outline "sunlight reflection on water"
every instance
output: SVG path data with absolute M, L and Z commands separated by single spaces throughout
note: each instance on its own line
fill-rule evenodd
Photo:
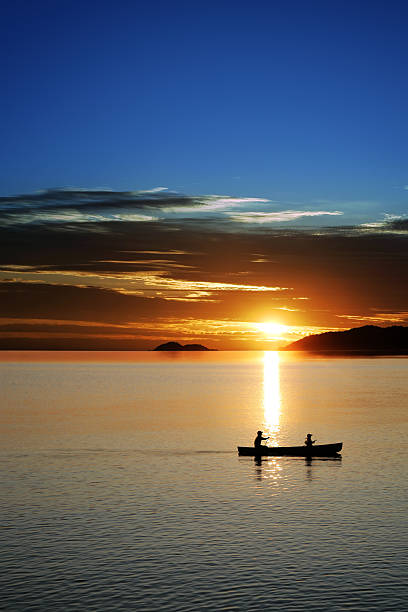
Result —
M 279 361 L 279 352 L 265 351 L 263 361 L 263 394 L 264 424 L 265 432 L 270 437 L 268 445 L 273 446 L 278 446 L 278 434 L 280 430 L 279 426 L 281 411 L 281 405 Z

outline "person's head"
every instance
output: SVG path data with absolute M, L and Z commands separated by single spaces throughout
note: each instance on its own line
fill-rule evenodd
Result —
M 307 438 L 311 438 L 312 436 L 312 434 L 308 433 L 307 436 Z
M 262 435 L 263 432 L 262 431 L 258 431 L 257 433 L 258 435 Z

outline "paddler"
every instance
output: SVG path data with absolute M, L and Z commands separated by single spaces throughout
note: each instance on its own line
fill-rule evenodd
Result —
M 308 447 L 312 447 L 312 446 L 315 442 L 316 441 L 312 440 L 312 436 L 313 434 L 308 433 L 305 440 L 305 445 Z
M 255 437 L 254 444 L 255 448 L 257 448 L 261 446 L 262 445 L 262 441 L 265 440 L 269 439 L 269 437 L 263 437 L 262 434 L 263 433 L 262 431 L 258 431 L 257 434 L 256 439 Z

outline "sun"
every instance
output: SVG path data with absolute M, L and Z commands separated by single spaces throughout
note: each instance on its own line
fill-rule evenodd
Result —
M 270 321 L 268 322 L 256 323 L 256 328 L 267 336 L 270 337 L 280 337 L 288 331 L 288 326 L 277 322 Z

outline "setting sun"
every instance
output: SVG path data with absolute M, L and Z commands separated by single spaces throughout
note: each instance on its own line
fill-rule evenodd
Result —
M 274 336 L 272 337 L 280 336 L 284 334 L 289 330 L 288 326 L 282 324 L 277 322 L 270 321 L 270 322 L 257 323 L 256 325 L 257 329 L 269 337 Z

